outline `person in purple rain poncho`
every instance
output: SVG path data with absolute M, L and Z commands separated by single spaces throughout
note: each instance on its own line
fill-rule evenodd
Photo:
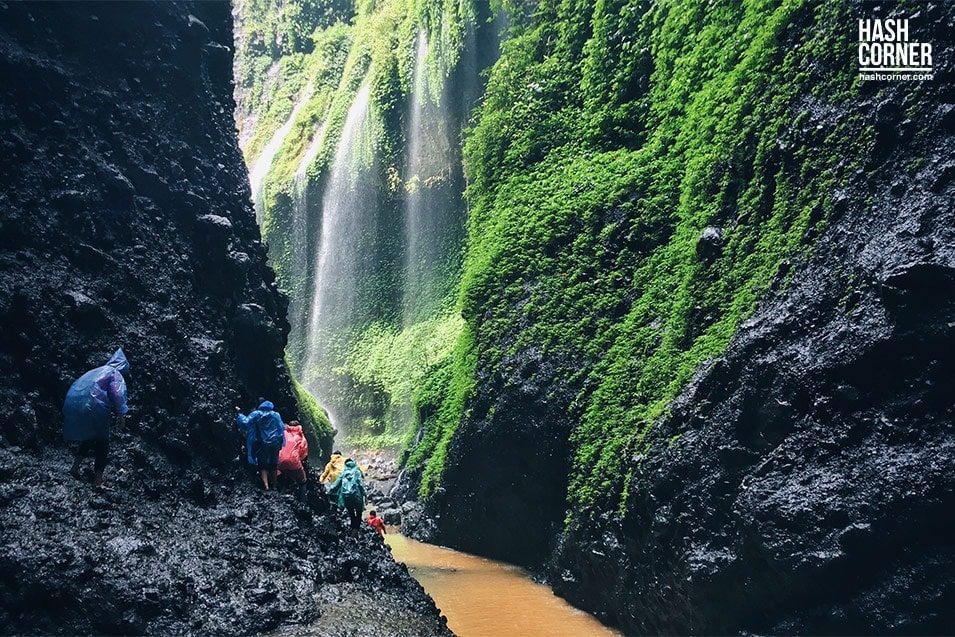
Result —
M 117 431 L 123 431 L 124 415 L 128 412 L 126 384 L 122 374 L 129 369 L 129 363 L 120 347 L 112 356 L 106 364 L 87 372 L 72 384 L 66 395 L 63 409 L 64 417 L 64 437 L 66 441 L 78 443 L 74 450 L 75 457 L 70 473 L 79 480 L 82 460 L 91 453 L 94 457 L 93 485 L 100 488 L 106 488 L 103 482 L 103 474 L 107 462 L 112 413 L 117 415 Z

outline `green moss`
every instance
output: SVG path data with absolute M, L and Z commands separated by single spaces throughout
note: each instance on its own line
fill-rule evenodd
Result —
M 559 396 L 576 396 L 565 406 L 573 423 L 569 504 L 578 523 L 601 511 L 622 511 L 630 496 L 628 467 L 647 450 L 647 434 L 691 378 L 723 353 L 738 328 L 765 295 L 783 289 L 833 214 L 829 195 L 858 168 L 874 136 L 850 105 L 858 88 L 852 54 L 852 14 L 846 2 L 813 3 L 808 0 L 715 0 L 710 2 L 630 0 L 566 0 L 529 3 L 501 1 L 510 18 L 501 56 L 488 75 L 485 94 L 468 130 L 464 150 L 469 199 L 467 244 L 460 271 L 447 272 L 448 290 L 460 278 L 455 303 L 439 303 L 417 323 L 401 326 L 395 312 L 383 311 L 331 345 L 348 354 L 339 373 L 342 389 L 365 416 L 367 434 L 381 440 L 405 439 L 404 466 L 422 476 L 421 495 L 428 498 L 441 482 L 454 433 L 477 417 L 493 419 L 496 412 L 472 415 L 477 378 L 507 377 L 507 359 L 530 347 L 543 352 Z M 321 184 L 354 94 L 363 80 L 371 83 L 384 218 L 400 209 L 403 113 L 407 103 L 419 27 L 429 33 L 428 85 L 433 97 L 458 58 L 475 6 L 446 0 L 360 2 L 353 23 L 323 26 L 312 33 L 313 51 L 294 51 L 282 60 L 259 135 L 265 140 L 289 112 L 293 95 L 312 77 L 320 88 L 299 117 L 272 168 L 266 190 L 266 233 L 274 258 L 289 259 L 296 248 L 285 233 L 293 174 L 317 125 L 327 126 L 327 140 L 308 172 L 309 185 Z M 361 284 L 381 308 L 391 308 L 396 282 L 383 274 Z M 720 228 L 723 243 L 710 254 L 697 254 L 700 235 L 710 226 Z M 290 278 L 280 263 L 280 284 L 288 290 L 306 283 Z M 246 70 L 262 68 L 265 59 L 249 56 Z
M 465 324 L 457 340 L 453 352 L 430 368 L 423 381 L 418 387 L 414 397 L 414 406 L 419 428 L 410 432 L 406 441 L 406 450 L 401 459 L 401 464 L 412 471 L 421 472 L 422 478 L 418 495 L 424 498 L 429 497 L 439 485 L 445 468 L 448 447 L 454 433 L 461 422 L 467 402 L 472 396 L 475 385 L 474 376 L 477 356 L 473 336 Z
M 472 210 L 460 303 L 478 344 L 476 367 L 490 373 L 499 365 L 494 346 L 508 341 L 511 351 L 536 343 L 562 364 L 555 380 L 579 389 L 569 412 L 579 422 L 572 435 L 575 457 L 569 488 L 570 506 L 585 513 L 619 506 L 628 497 L 625 466 L 643 449 L 646 432 L 667 412 L 668 404 L 702 366 L 723 352 L 741 322 L 751 314 L 785 262 L 796 258 L 825 221 L 827 198 L 838 181 L 856 168 L 843 158 L 861 156 L 867 141 L 844 120 L 818 132 L 799 100 L 816 92 L 838 110 L 850 96 L 851 55 L 831 73 L 807 71 L 833 67 L 829 59 L 850 18 L 846 6 L 774 1 L 651 4 L 625 0 L 565 3 L 514 30 L 490 76 L 486 98 L 465 145 Z M 723 244 L 719 253 L 705 259 L 696 254 L 699 236 L 709 225 L 722 229 Z M 607 477 L 597 484 L 589 479 L 594 473 Z
M 333 437 L 333 428 L 326 413 L 311 394 L 293 378 L 293 390 L 300 421 L 304 430 L 310 433 L 317 439 L 322 441 L 323 445 L 330 443 Z

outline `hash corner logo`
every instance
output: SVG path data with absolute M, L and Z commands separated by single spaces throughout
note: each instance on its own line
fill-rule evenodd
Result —
M 910 18 L 858 18 L 858 48 L 859 78 L 863 80 L 934 80 L 932 43 L 913 40 L 910 24 Z

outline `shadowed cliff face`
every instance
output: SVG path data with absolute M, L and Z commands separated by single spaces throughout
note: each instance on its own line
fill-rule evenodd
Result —
M 1 111 L 4 124 L 3 260 L 2 355 L 3 398 L 9 418 L 2 430 L 9 443 L 31 447 L 57 439 L 62 397 L 71 380 L 89 368 L 103 364 L 110 351 L 123 345 L 132 365 L 129 380 L 132 428 L 161 444 L 177 437 L 220 466 L 234 450 L 213 441 L 231 440 L 230 407 L 267 395 L 289 416 L 293 408 L 281 354 L 288 327 L 283 315 L 287 302 L 274 285 L 248 203 L 248 187 L 231 117 L 229 31 L 222 29 L 227 6 L 199 7 L 213 18 L 202 21 L 185 6 L 68 4 L 45 6 L 11 6 L 4 10 L 3 63 L 7 86 Z
M 252 407 L 258 396 L 268 396 L 287 420 L 297 416 L 282 356 L 287 334 L 286 299 L 278 290 L 254 221 L 245 168 L 236 141 L 232 92 L 232 27 L 229 3 L 66 3 L 0 3 L 0 124 L 2 131 L 0 214 L 0 428 L 1 626 L 14 633 L 246 633 L 314 620 L 320 612 L 315 600 L 333 603 L 348 590 L 379 591 L 382 608 L 395 616 L 407 634 L 443 633 L 434 605 L 370 532 L 346 545 L 339 521 L 316 494 L 308 507 L 252 489 L 232 406 Z M 106 479 L 117 491 L 102 494 L 67 474 L 71 457 L 61 439 L 61 405 L 71 381 L 100 364 L 120 345 L 130 359 L 128 432 L 114 436 Z

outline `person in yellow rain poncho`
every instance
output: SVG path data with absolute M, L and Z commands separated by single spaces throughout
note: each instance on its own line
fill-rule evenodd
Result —
M 335 450 L 332 454 L 329 461 L 326 465 L 319 479 L 319 483 L 324 483 L 327 479 L 330 483 L 334 483 L 344 469 L 344 464 L 345 460 L 340 451 Z

